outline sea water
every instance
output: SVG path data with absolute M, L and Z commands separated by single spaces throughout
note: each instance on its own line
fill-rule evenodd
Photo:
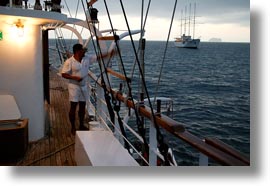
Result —
M 250 152 L 250 43 L 213 43 L 201 42 L 199 49 L 190 49 L 174 47 L 173 42 L 169 42 L 166 54 L 164 54 L 166 42 L 158 41 L 147 41 L 145 53 L 145 78 L 150 97 L 157 96 L 163 96 L 172 98 L 174 103 L 174 108 L 173 119 L 182 123 L 189 132 L 201 138 L 210 137 L 215 137 L 228 144 L 243 153 L 249 156 Z M 165 140 L 172 149 L 179 165 L 198 165 L 199 152 L 175 137 L 164 133 Z M 121 41 L 120 45 L 123 62 L 128 76 L 135 62 L 135 58 L 132 46 L 129 41 Z M 161 76 L 158 90 L 157 86 L 160 74 Z M 52 63 L 60 63 L 51 58 Z M 137 51 L 138 42 L 134 44 Z M 91 70 L 98 71 L 97 66 Z M 138 73 L 138 68 L 135 68 L 135 73 Z M 50 41 L 53 48 L 54 42 Z M 134 80 L 139 76 L 134 75 Z M 162 72 L 161 67 L 164 60 Z M 58 56 L 55 52 L 53 55 Z M 155 93 L 156 89 L 159 92 Z

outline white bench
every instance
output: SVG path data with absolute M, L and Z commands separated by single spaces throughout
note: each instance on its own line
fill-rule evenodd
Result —
M 75 159 L 78 166 L 139 166 L 139 165 L 128 152 L 119 142 L 113 135 L 110 131 L 77 131 L 75 139 Z
M 21 114 L 14 97 L 10 95 L 0 95 L 0 120 L 16 120 L 21 118 Z

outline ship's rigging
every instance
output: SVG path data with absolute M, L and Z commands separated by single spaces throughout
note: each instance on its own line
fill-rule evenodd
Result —
M 185 129 L 181 124 L 172 122 L 173 121 L 167 119 L 160 121 L 160 112 L 154 112 L 154 106 L 157 101 L 156 98 L 158 93 L 158 89 L 162 75 L 162 71 L 166 57 L 166 54 L 175 12 L 177 4 L 177 0 L 175 2 L 166 44 L 162 60 L 158 81 L 154 98 L 152 103 L 148 90 L 144 75 L 144 71 L 143 64 L 145 44 L 144 31 L 151 4 L 151 0 L 148 1 L 146 12 L 144 17 L 144 7 L 145 1 L 142 0 L 141 17 L 141 28 L 139 32 L 133 32 L 130 27 L 123 2 L 120 0 L 120 6 L 125 19 L 125 23 L 127 28 L 127 36 L 129 36 L 135 58 L 130 77 L 129 78 L 121 52 L 119 44 L 121 38 L 117 33 L 117 29 L 114 28 L 109 8 L 106 0 L 103 1 L 111 28 L 109 32 L 113 36 L 99 36 L 99 22 L 97 16 L 97 10 L 93 6 L 96 1 L 84 2 L 81 0 L 82 7 L 84 7 L 87 25 L 84 26 L 89 30 L 90 37 L 96 56 L 100 56 L 105 49 L 99 44 L 105 40 L 111 40 L 112 42 L 111 47 L 106 51 L 115 49 L 118 55 L 121 73 L 112 72 L 122 78 L 124 85 L 120 84 L 118 90 L 113 89 L 110 77 L 110 72 L 109 68 L 113 60 L 100 58 L 98 63 L 100 72 L 99 76 L 101 80 L 100 84 L 103 90 L 106 103 L 113 129 L 121 131 L 124 141 L 124 145 L 127 150 L 130 151 L 130 147 L 134 147 L 130 143 L 125 131 L 125 127 L 120 116 L 120 101 L 124 102 L 130 109 L 132 109 L 136 117 L 137 130 L 140 136 L 143 146 L 139 151 L 144 156 L 140 156 L 144 161 L 143 165 L 149 165 L 150 150 L 149 143 L 146 138 L 145 116 L 142 113 L 145 107 L 144 103 L 145 97 L 148 102 L 149 108 L 148 113 L 151 113 L 147 116 L 153 124 L 156 131 L 155 137 L 158 144 L 157 144 L 159 156 L 163 161 L 162 165 L 175 165 L 174 161 L 169 152 L 169 147 L 167 143 L 165 143 L 164 136 L 161 131 L 159 126 L 161 126 L 173 134 L 195 146 L 201 146 L 198 148 L 208 155 L 211 150 L 201 149 L 204 145 L 195 138 L 188 132 L 185 133 Z M 133 80 L 134 68 L 138 68 L 141 81 L 137 101 L 135 101 L 135 96 L 131 86 Z M 57 48 L 62 48 L 59 54 L 63 54 L 63 61 L 66 57 L 67 48 L 62 36 L 61 31 L 57 31 L 61 34 L 57 36 L 58 43 Z M 139 48 L 136 49 L 133 38 L 133 33 L 140 33 Z M 127 92 L 123 92 L 122 86 L 127 86 Z M 225 160 L 221 160 L 222 163 L 229 164 L 229 161 Z M 161 124 L 168 122 L 168 126 Z M 77 2 L 77 8 L 78 10 L 79 1 Z M 87 8 L 83 5 L 87 3 Z M 125 93 L 126 97 L 122 97 Z M 196 141 L 196 145 L 193 141 L 192 140 Z M 217 156 L 216 154 L 211 156 Z

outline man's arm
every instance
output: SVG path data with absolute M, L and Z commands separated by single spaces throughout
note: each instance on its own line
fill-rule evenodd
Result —
M 91 0 L 88 2 L 88 6 L 92 6 L 97 0 Z
M 98 61 L 101 60 L 102 57 L 103 59 L 109 57 L 110 58 L 116 54 L 118 52 L 114 51 L 117 49 L 114 49 L 110 52 L 103 53 L 100 55 L 96 56 L 96 59 L 94 60 Z
M 77 76 L 71 75 L 71 67 L 72 63 L 69 59 L 67 60 L 66 60 L 61 71 L 61 74 L 63 78 L 75 80 L 79 82 L 83 79 L 79 76 Z
M 78 76 L 73 76 L 67 73 L 62 73 L 62 77 L 66 78 L 67 79 L 71 79 L 75 80 L 79 82 L 83 79 L 82 78 Z

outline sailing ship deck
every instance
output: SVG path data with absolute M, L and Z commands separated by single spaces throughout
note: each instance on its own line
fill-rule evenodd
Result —
M 47 109 L 47 113 L 46 124 L 48 127 L 47 131 L 47 135 L 43 138 L 37 141 L 29 142 L 28 149 L 24 157 L 20 161 L 13 163 L 4 163 L 4 165 L 31 166 L 76 166 L 74 155 L 74 148 L 75 136 L 71 135 L 71 130 L 68 118 L 69 107 L 68 94 L 66 80 L 57 75 L 55 71 L 50 70 L 50 104 L 46 105 Z
M 50 104 L 46 105 L 47 110 L 46 125 L 48 126 L 47 135 L 42 139 L 29 143 L 27 151 L 24 157 L 20 160 L 16 162 L 10 163 L 11 162 L 0 163 L 0 165 L 35 166 L 76 166 L 75 157 L 75 136 L 72 135 L 68 117 L 69 107 L 67 84 L 67 80 L 57 75 L 56 70 L 50 69 Z M 249 159 L 244 159 L 244 162 L 240 157 L 240 163 L 238 157 L 237 161 L 234 157 L 228 156 L 229 160 L 225 158 L 225 162 L 229 165 L 249 165 Z M 207 146 L 198 139 L 191 136 L 190 140 L 197 144 L 207 152 L 216 154 L 216 150 Z M 181 134 L 186 138 L 192 134 L 186 132 Z M 219 152 L 221 155 L 217 157 L 223 157 L 225 153 Z M 79 126 L 78 119 L 76 125 Z M 85 121 L 87 122 L 87 118 Z

